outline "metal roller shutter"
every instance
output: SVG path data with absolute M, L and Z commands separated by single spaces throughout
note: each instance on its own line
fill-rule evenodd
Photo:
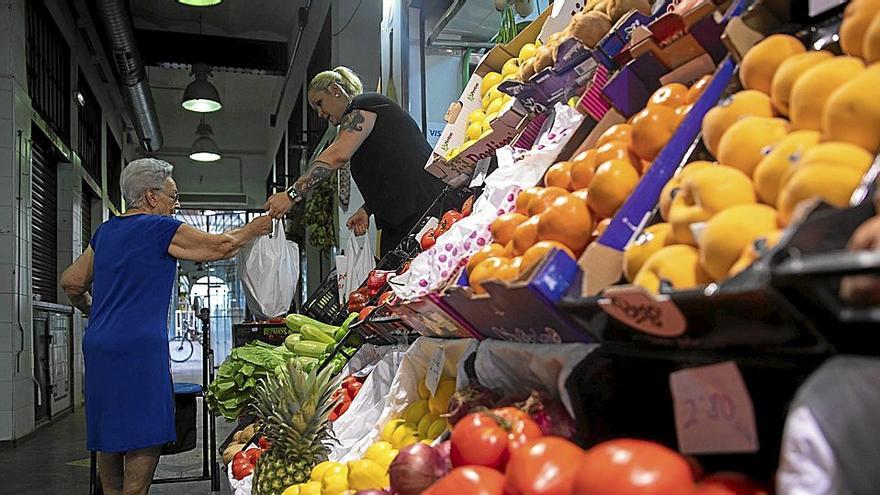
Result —
M 53 145 L 39 128 L 34 127 L 32 132 L 33 138 L 32 153 L 32 281 L 34 296 L 42 301 L 56 303 L 58 282 L 57 277 L 57 253 L 58 249 L 57 232 L 57 160 Z
M 91 218 L 92 220 L 92 205 L 93 195 L 88 184 L 83 181 L 82 188 L 82 251 L 85 251 L 89 244 L 92 231 Z

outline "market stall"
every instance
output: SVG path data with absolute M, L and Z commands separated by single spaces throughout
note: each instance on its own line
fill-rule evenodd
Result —
M 786 425 L 790 406 L 809 376 L 836 353 L 875 354 L 868 332 L 878 316 L 838 294 L 856 275 L 877 273 L 877 253 L 847 251 L 855 231 L 875 217 L 874 196 L 880 146 L 880 112 L 871 93 L 879 82 L 880 11 L 857 0 L 842 8 L 805 9 L 801 1 L 558 1 L 510 40 L 488 50 L 458 101 L 452 103 L 446 127 L 425 169 L 454 186 L 469 185 L 468 193 L 422 220 L 399 250 L 409 260 L 371 272 L 358 288 L 340 297 L 327 282 L 307 305 L 323 322 L 288 314 L 282 344 L 252 343 L 233 351 L 207 392 L 212 409 L 243 426 L 222 449 L 235 493 L 299 495 L 376 494 L 667 494 L 770 493 L 779 464 L 798 471 L 782 446 L 797 429 Z M 797 484 L 789 479 L 779 493 L 796 493 Z

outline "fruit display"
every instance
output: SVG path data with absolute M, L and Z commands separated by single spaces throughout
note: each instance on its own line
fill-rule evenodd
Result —
M 827 52 L 808 51 L 797 38 L 782 34 L 770 36 L 755 45 L 744 55 L 738 76 L 744 89 L 723 100 L 706 114 L 702 124 L 703 143 L 718 162 L 697 161 L 686 165 L 664 188 L 659 201 L 661 222 L 646 229 L 625 249 L 624 272 L 628 281 L 654 293 L 698 287 L 710 282 L 720 282 L 742 271 L 778 242 L 782 230 L 791 223 L 800 204 L 816 197 L 836 207 L 845 207 L 874 158 L 878 146 L 860 132 L 867 126 L 856 124 L 849 113 L 856 108 L 869 108 L 874 101 L 852 84 L 870 80 L 877 68 L 869 68 L 856 56 L 834 56 Z M 857 120 L 871 128 L 869 110 Z
M 365 283 L 360 287 L 349 295 L 347 306 L 349 313 L 359 313 L 378 295 L 386 288 L 388 277 L 394 273 L 384 270 L 371 270 Z
M 485 294 L 484 281 L 512 281 L 526 274 L 553 249 L 559 249 L 576 260 L 591 241 L 599 237 L 607 224 L 628 198 L 663 147 L 669 140 L 683 117 L 705 88 L 710 76 L 704 76 L 690 88 L 679 83 L 668 84 L 655 91 L 644 110 L 635 115 L 630 122 L 612 125 L 599 136 L 595 146 L 579 153 L 570 160 L 555 163 L 545 173 L 542 185 L 526 189 L 517 194 L 515 211 L 503 214 L 490 225 L 493 241 L 472 256 L 467 265 L 469 284 L 474 294 Z

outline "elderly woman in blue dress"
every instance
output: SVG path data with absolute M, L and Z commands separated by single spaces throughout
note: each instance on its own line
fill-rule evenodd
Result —
M 88 450 L 98 452 L 98 465 L 105 494 L 146 494 L 154 474 L 162 445 L 175 439 L 174 403 L 167 337 L 167 317 L 178 260 L 209 261 L 233 257 L 245 243 L 272 231 L 272 219 L 267 216 L 258 217 L 241 228 L 221 234 L 209 234 L 187 225 L 171 216 L 179 205 L 177 187 L 171 176 L 172 166 L 164 161 L 149 158 L 132 161 L 122 172 L 120 183 L 128 208 L 124 215 L 113 217 L 98 228 L 85 252 L 64 272 L 61 283 L 72 304 L 90 317 L 83 342 Z

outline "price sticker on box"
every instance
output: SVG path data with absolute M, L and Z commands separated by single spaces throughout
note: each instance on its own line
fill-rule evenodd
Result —
M 445 365 L 445 353 L 442 346 L 434 352 L 426 372 L 425 384 L 432 396 L 435 394 Z
M 675 303 L 665 295 L 655 296 L 640 288 L 641 287 L 610 288 L 604 292 L 603 296 L 599 301 L 600 308 L 614 318 L 632 328 L 654 336 L 667 337 L 676 337 L 681 335 L 687 330 L 687 321 Z
M 733 361 L 718 364 L 686 369 L 671 373 L 669 380 L 674 403 L 674 411 L 679 450 L 687 454 L 756 453 L 759 447 L 753 404 L 738 367 Z

